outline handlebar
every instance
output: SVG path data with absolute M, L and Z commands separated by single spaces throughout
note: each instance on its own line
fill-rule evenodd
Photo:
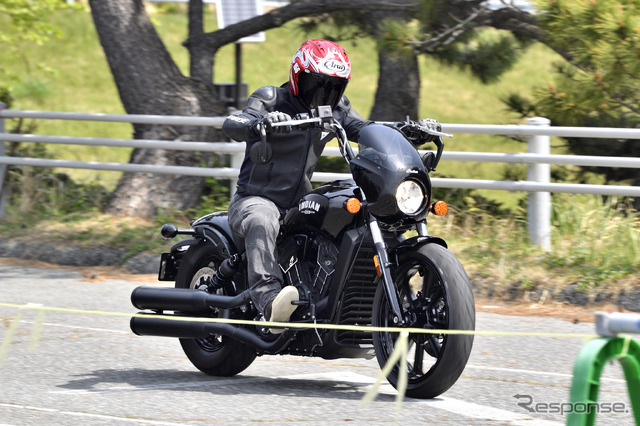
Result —
M 325 118 L 316 117 L 312 118 L 305 117 L 306 114 L 299 118 L 298 116 L 290 120 L 274 123 L 270 125 L 273 127 L 304 127 L 309 125 L 314 126 L 327 128 L 321 124 L 334 123 L 341 127 L 339 123 L 335 122 L 333 119 L 329 120 Z M 427 127 L 419 125 L 419 123 L 415 122 L 414 126 L 426 134 L 441 137 L 453 138 L 452 134 L 447 133 L 431 129 Z M 387 124 L 391 125 L 395 122 L 380 121 L 379 124 Z
M 316 117 L 310 117 L 309 114 L 300 114 L 290 120 L 275 123 L 271 123 L 271 127 L 321 128 L 334 134 L 338 140 L 340 151 L 347 162 L 349 163 L 355 158 L 355 154 L 349 142 L 344 128 L 333 117 L 331 107 L 327 106 L 320 106 L 314 112 Z M 407 117 L 407 123 L 426 135 L 435 136 L 438 138 L 433 141 L 437 148 L 436 159 L 432 170 L 436 170 L 434 165 L 438 163 L 443 151 L 444 145 L 442 137 L 452 138 L 453 135 L 424 126 L 422 126 L 417 122 L 412 122 Z M 266 127 L 263 123 L 260 127 L 262 142 L 266 144 Z M 378 124 L 394 124 L 394 122 L 381 122 Z

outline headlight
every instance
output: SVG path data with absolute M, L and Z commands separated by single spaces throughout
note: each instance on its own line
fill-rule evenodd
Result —
M 425 196 L 422 187 L 416 182 L 412 180 L 404 180 L 398 187 L 396 193 L 396 199 L 398 207 L 404 214 L 415 214 L 419 212 L 425 203 Z

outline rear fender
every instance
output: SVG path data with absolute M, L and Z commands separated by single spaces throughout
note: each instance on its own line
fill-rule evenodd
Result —
M 230 236 L 220 229 L 208 223 L 196 225 L 193 229 L 195 236 L 181 241 L 173 245 L 170 252 L 161 254 L 160 267 L 158 277 L 158 281 L 175 281 L 183 256 L 191 246 L 208 243 L 213 245 L 220 253 L 223 257 L 227 258 L 238 252 Z

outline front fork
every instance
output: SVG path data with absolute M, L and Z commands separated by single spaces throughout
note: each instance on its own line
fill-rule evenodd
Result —
M 404 315 L 400 305 L 397 293 L 391 275 L 391 264 L 388 258 L 387 248 L 381 231 L 376 218 L 369 214 L 369 227 L 375 247 L 380 269 L 381 276 L 387 297 L 394 315 L 394 323 L 399 326 L 405 325 Z

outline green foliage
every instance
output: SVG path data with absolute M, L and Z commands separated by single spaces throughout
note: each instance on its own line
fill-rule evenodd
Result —
M 524 116 L 540 115 L 549 118 L 554 125 L 571 126 L 637 128 L 640 124 L 640 13 L 640 1 L 600 0 L 539 0 L 538 5 L 538 22 L 545 30 L 549 44 L 566 59 L 556 64 L 553 81 L 544 87 L 538 86 L 530 99 L 519 95 L 508 96 L 505 101 L 509 108 Z M 566 142 L 570 151 L 579 155 L 640 156 L 640 146 L 635 140 L 617 141 L 577 138 L 567 138 Z M 607 181 L 622 181 L 640 178 L 635 169 L 589 168 L 584 166 L 582 179 L 592 173 L 602 174 Z
M 571 197 L 558 195 L 554 197 L 552 220 L 554 227 L 553 244 L 555 250 L 544 257 L 547 266 L 558 273 L 572 273 L 578 275 L 577 282 L 581 288 L 589 288 L 604 282 L 616 280 L 640 270 L 640 215 L 626 203 L 619 203 L 616 198 L 606 199 L 598 197 L 583 197 L 578 204 Z
M 412 46 L 412 42 L 414 42 L 416 37 L 411 30 L 413 27 L 404 20 L 388 18 L 381 23 L 381 32 L 382 34 L 378 40 L 378 50 L 394 53 L 400 57 L 409 60 L 416 54 Z
M 26 54 L 32 45 L 41 46 L 52 38 L 59 38 L 63 35 L 61 28 L 52 22 L 52 18 L 57 10 L 66 9 L 73 9 L 78 10 L 84 7 L 80 4 L 70 5 L 60 0 L 4 0 L 0 5 L 0 49 L 19 56 L 24 64 L 26 72 L 21 74 L 0 64 L 0 100 L 10 107 L 13 102 L 14 98 L 32 98 L 36 103 L 40 103 L 51 94 L 51 87 L 48 81 L 30 74 L 33 68 L 30 55 Z M 36 67 L 52 75 L 55 71 L 44 63 L 38 63 Z
M 295 23 L 297 29 L 306 36 L 313 34 L 311 37 L 325 39 L 337 42 L 348 40 L 354 41 L 367 36 L 371 31 L 369 20 L 366 15 L 356 13 L 342 12 L 334 12 L 312 17 L 308 17 Z
M 457 210 L 469 213 L 482 212 L 495 218 L 508 217 L 513 213 L 503 208 L 496 200 L 491 200 L 472 190 L 468 189 L 442 188 L 433 188 L 432 198 L 434 201 L 441 200 L 446 201 L 448 205 L 454 206 Z
M 604 121 L 613 119 L 622 114 L 633 114 L 638 122 L 638 100 L 640 96 L 640 84 L 637 79 L 640 74 L 640 1 L 601 0 L 595 1 L 565 0 L 561 1 L 539 1 L 539 23 L 546 31 L 550 44 L 560 51 L 569 59 L 571 65 L 558 68 L 558 79 L 554 85 L 538 93 L 540 108 L 558 115 L 565 123 L 580 124 L 590 117 L 597 117 Z
M 106 200 L 108 193 L 104 187 L 95 183 L 79 184 L 70 179 L 68 175 L 54 171 L 53 169 L 41 167 L 9 166 L 7 174 L 6 189 L 9 195 L 11 205 L 16 207 L 18 214 L 39 216 L 58 215 L 63 215 L 76 212 L 94 211 L 100 209 Z M 38 158 L 49 158 L 50 155 L 44 145 L 27 143 L 21 144 L 9 143 L 9 152 L 11 156 Z
M 460 209 L 453 207 L 450 213 L 441 218 L 430 218 L 429 229 L 432 235 L 444 237 L 470 274 L 478 279 L 483 276 L 490 277 L 497 291 L 501 286 L 517 282 L 528 288 L 549 284 L 561 287 L 577 283 L 582 290 L 611 284 L 640 275 L 640 214 L 626 203 L 594 196 L 570 195 L 553 195 L 552 251 L 544 252 L 530 244 L 524 211 L 500 216 L 486 213 L 483 209 Z
M 230 180 L 217 180 L 213 178 L 207 178 L 206 183 L 205 191 L 201 198 L 201 201 L 198 207 L 191 215 L 192 216 L 199 217 L 212 212 L 222 210 L 226 210 L 230 201 Z M 217 168 L 221 166 L 213 166 Z
M 8 26 L 0 28 L 0 44 L 4 44 L 14 49 L 15 44 L 24 41 L 33 42 L 37 44 L 42 44 L 53 36 L 60 36 L 60 29 L 50 23 L 48 19 L 54 11 L 66 6 L 61 0 L 5 0 L 0 5 L 0 15 L 5 16 L 8 20 Z
M 472 73 L 485 84 L 496 83 L 504 73 L 512 68 L 519 58 L 521 46 L 514 36 L 507 32 L 487 30 L 478 33 L 467 41 L 456 43 L 446 48 L 440 49 L 435 55 L 449 65 L 457 66 L 462 68 L 469 67 Z
M 51 18 L 56 11 L 62 9 L 77 9 L 85 7 L 80 4 L 71 5 L 61 0 L 4 0 L 0 4 L 0 18 L 4 25 L 0 25 L 0 48 L 18 50 L 24 47 L 24 44 L 31 44 L 42 45 L 53 37 L 60 37 L 62 33 L 60 28 L 51 22 Z
M 18 81 L 14 86 L 12 92 L 15 97 L 21 99 L 30 99 L 35 103 L 40 104 L 53 93 L 53 90 L 51 82 L 39 76 L 26 75 L 21 78 Z
M 6 108 L 9 109 L 13 103 L 14 98 L 10 91 L 9 87 L 0 85 L 0 102 L 4 103 Z
M 429 32 L 432 25 L 436 24 L 441 21 L 447 16 L 446 12 L 447 0 L 420 0 L 419 5 L 417 18 L 421 24 L 423 32 Z

